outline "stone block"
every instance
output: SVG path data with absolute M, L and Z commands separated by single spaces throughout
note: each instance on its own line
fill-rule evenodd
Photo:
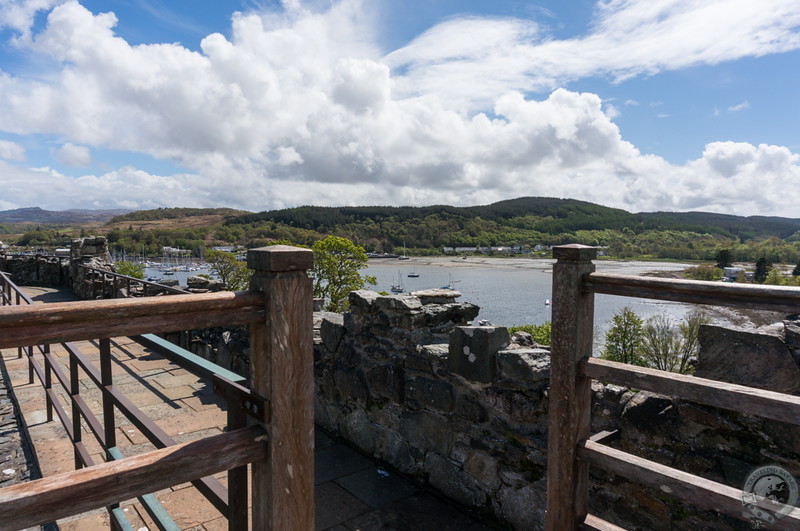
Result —
M 455 328 L 450 335 L 450 340 L 448 360 L 448 368 L 451 372 L 473 381 L 488 383 L 494 380 L 496 372 L 496 358 L 497 352 L 509 345 L 509 335 L 507 329 L 503 327 L 470 327 L 464 326 Z
M 486 494 L 481 488 L 478 482 L 453 462 L 435 453 L 429 453 L 425 460 L 425 469 L 428 474 L 430 484 L 449 498 L 468 507 L 482 507 L 486 502 L 487 498 Z
M 400 433 L 406 440 L 411 448 L 410 450 L 413 456 L 415 448 L 421 454 L 431 451 L 444 455 L 449 454 L 452 442 L 452 434 L 451 429 L 444 416 L 423 410 L 424 411 L 409 412 L 402 414 L 400 421 Z
M 402 473 L 411 474 L 415 473 L 421 466 L 412 456 L 409 445 L 397 433 L 389 433 L 382 458 Z
M 402 402 L 403 398 L 403 371 L 394 365 L 380 365 L 366 371 L 366 379 L 370 397 L 378 399 L 387 399 L 396 403 Z
M 334 376 L 334 382 L 338 391 L 343 398 L 352 400 L 365 402 L 367 397 L 367 387 L 359 370 L 355 369 L 340 369 L 335 371 Z
M 375 301 L 380 295 L 376 292 L 368 290 L 357 290 L 349 293 L 348 298 L 351 313 L 364 313 L 369 311 Z
M 479 451 L 471 451 L 464 463 L 464 470 L 480 484 L 484 486 L 483 490 L 490 491 L 494 490 L 499 486 L 498 467 L 498 463 L 496 459 L 486 453 Z
M 456 298 L 460 297 L 461 293 L 457 291 L 448 289 L 430 289 L 426 290 L 421 290 L 412 292 L 411 295 L 420 299 L 421 305 L 436 304 L 449 304 L 454 303 Z
M 411 295 L 395 295 L 391 296 L 378 296 L 375 300 L 375 307 L 384 310 L 389 310 L 403 312 L 419 309 L 423 306 L 422 305 L 419 299 Z
M 698 362 L 694 375 L 700 377 L 744 385 L 789 394 L 800 394 L 800 368 L 785 340 L 785 332 L 782 326 L 750 331 L 736 330 L 718 326 L 706 325 L 700 327 L 699 338 L 700 350 L 698 354 Z
M 473 423 L 482 423 L 488 420 L 488 413 L 485 407 L 476 399 L 466 395 L 462 395 L 457 398 L 455 410 L 455 415 Z
M 425 326 L 431 329 L 432 333 L 450 333 L 454 327 L 459 326 L 468 325 L 478 315 L 480 308 L 474 304 L 468 303 L 455 303 L 451 304 L 434 304 L 423 306 L 423 313 L 425 321 Z
M 453 387 L 449 382 L 421 377 L 407 377 L 405 387 L 405 399 L 407 404 L 412 408 L 419 409 L 426 408 L 435 409 L 446 412 L 452 412 L 455 407 L 455 397 Z
M 340 428 L 343 437 L 365 453 L 370 454 L 374 454 L 377 450 L 383 446 L 382 437 L 385 431 L 383 428 L 371 422 L 366 412 L 361 409 L 357 409 L 343 420 Z
M 510 487 L 501 489 L 498 494 L 501 516 L 506 521 L 515 529 L 544 529 L 544 512 L 546 505 L 546 480 L 541 480 L 532 484 L 519 488 Z
M 445 343 L 440 344 L 418 345 L 415 353 L 408 354 L 405 359 L 405 365 L 407 369 L 415 370 L 427 373 L 432 373 L 434 365 L 446 363 L 449 349 L 449 345 Z
M 640 429 L 645 430 L 652 430 L 677 417 L 678 411 L 673 406 L 672 398 L 644 391 L 640 391 L 627 403 L 622 413 L 622 417 L 627 421 L 633 424 Z
M 499 380 L 507 380 L 527 386 L 549 382 L 550 372 L 550 354 L 547 349 L 526 349 L 504 350 L 497 353 L 497 363 Z
M 320 323 L 320 336 L 323 344 L 328 351 L 333 353 L 337 352 L 341 340 L 345 333 L 344 322 L 344 315 L 336 313 L 325 312 Z

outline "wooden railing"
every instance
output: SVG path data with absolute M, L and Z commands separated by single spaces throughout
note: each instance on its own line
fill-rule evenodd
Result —
M 743 491 L 629 454 L 602 444 L 599 437 L 590 437 L 591 418 L 592 380 L 649 391 L 778 421 L 800 424 L 800 397 L 690 376 L 606 361 L 592 357 L 594 294 L 599 293 L 694 303 L 773 310 L 796 313 L 800 307 L 800 290 L 793 288 L 727 284 L 594 273 L 595 248 L 577 245 L 554 247 L 555 258 L 552 301 L 551 383 L 549 395 L 548 449 L 546 529 L 553 531 L 572 529 L 620 529 L 588 513 L 589 466 L 597 467 L 690 502 L 696 506 L 717 511 L 739 519 L 743 519 Z M 800 509 L 786 507 L 780 525 L 793 529 L 800 528 Z
M 106 270 L 78 264 L 78 267 L 88 271 L 87 278 L 98 281 L 92 283 L 92 299 L 103 298 L 116 298 L 121 287 L 125 287 L 128 298 L 134 295 L 132 287 L 140 287 L 142 291 L 141 296 L 147 296 L 148 288 L 152 293 L 175 294 L 183 294 L 190 293 L 182 289 L 132 277 Z M 98 294 L 98 287 L 101 289 Z M 107 287 L 109 292 L 106 293 Z
M 306 271 L 312 267 L 311 251 L 284 246 L 249 250 L 248 265 L 254 271 L 249 292 L 229 292 L 144 299 L 122 299 L 36 305 L 8 305 L 0 308 L 0 348 L 18 347 L 31 352 L 30 345 L 41 345 L 46 367 L 40 377 L 49 384 L 51 370 L 65 387 L 71 388 L 73 435 L 80 432 L 79 424 L 82 417 L 107 453 L 108 462 L 66 473 L 0 489 L 0 528 L 14 529 L 34 526 L 104 506 L 114 514 L 117 503 L 187 481 L 196 482 L 229 520 L 229 529 L 247 529 L 248 492 L 247 464 L 251 464 L 252 506 L 249 521 L 253 529 L 312 529 L 314 524 L 313 482 L 313 379 L 311 282 Z M 88 413 L 75 388 L 79 366 L 103 389 L 104 416 L 113 418 L 115 409 L 129 414 L 135 407 L 111 385 L 109 361 L 102 354 L 111 337 L 249 323 L 250 327 L 251 376 L 249 389 L 215 376 L 214 389 L 228 400 L 228 433 L 178 445 L 156 426 L 132 419 L 138 428 L 155 436 L 156 451 L 122 459 L 106 426 L 100 426 Z M 46 352 L 48 344 L 100 339 L 101 369 L 93 367 L 73 348 L 69 375 L 54 370 Z M 201 478 L 228 470 L 228 492 Z M 6 276 L 0 282 L 3 300 L 19 302 Z M 76 465 L 90 465 L 90 457 L 76 444 Z M 55 404 L 53 393 L 48 389 L 48 402 Z M 65 410 L 57 413 L 70 425 Z

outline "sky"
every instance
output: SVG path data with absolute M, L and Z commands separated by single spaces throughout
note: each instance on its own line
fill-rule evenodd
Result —
M 226 207 L 260 211 L 305 205 L 475 205 L 524 196 L 574 198 L 631 211 L 698 211 L 800 218 L 800 5 L 796 0 L 540 0 L 232 0 L 220 3 L 189 0 L 0 0 L 0 210 L 37 206 L 48 210 L 180 207 Z

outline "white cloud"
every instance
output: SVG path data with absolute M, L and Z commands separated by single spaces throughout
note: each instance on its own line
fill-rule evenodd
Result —
M 484 19 L 466 18 L 450 20 L 431 29 L 406 46 L 389 54 L 384 60 L 397 72 L 398 93 L 405 95 L 435 93 L 458 106 L 479 108 L 494 99 L 499 87 L 524 91 L 539 91 L 553 88 L 578 79 L 595 76 L 608 76 L 619 81 L 642 75 L 652 75 L 658 72 L 800 49 L 800 11 L 793 0 L 767 0 L 760 2 L 745 0 L 609 0 L 599 3 L 591 34 L 580 38 L 556 40 L 532 22 L 515 19 Z
M 25 149 L 20 145 L 12 141 L 0 140 L 0 159 L 5 159 L 11 161 L 25 161 Z
M 49 169 L 35 170 L 0 161 L 10 204 L 54 208 L 98 206 L 234 206 L 257 211 L 301 204 L 477 204 L 522 195 L 574 197 L 634 211 L 661 209 L 725 209 L 739 213 L 791 213 L 783 197 L 800 197 L 799 178 L 782 180 L 782 195 L 761 187 L 730 191 L 763 170 L 773 177 L 798 175 L 798 158 L 785 147 L 709 143 L 702 158 L 677 167 L 656 156 L 643 154 L 623 138 L 614 121 L 620 110 L 593 94 L 551 88 L 566 80 L 598 75 L 619 78 L 791 49 L 800 46 L 794 27 L 800 20 L 782 1 L 756 5 L 749 2 L 627 2 L 612 0 L 601 4 L 590 36 L 558 42 L 534 22 L 514 19 L 452 19 L 428 31 L 407 46 L 383 58 L 375 43 L 369 3 L 345 0 L 320 13 L 288 0 L 285 13 L 239 14 L 233 17 L 230 40 L 219 33 L 206 36 L 198 53 L 176 44 L 132 46 L 114 33 L 114 15 L 93 15 L 76 2 L 66 2 L 50 11 L 46 29 L 28 39 L 31 49 L 60 63 L 60 69 L 35 79 L 0 73 L 0 129 L 22 135 L 38 133 L 65 140 L 56 156 L 69 165 L 89 166 L 92 152 L 104 148 L 143 153 L 179 164 L 188 170 L 179 175 L 153 175 L 131 167 L 73 178 Z M 24 33 L 26 25 L 24 21 L 4 24 Z M 529 90 L 546 90 L 543 97 L 525 96 Z M 715 32 L 697 29 L 712 22 Z
M 92 162 L 91 152 L 90 149 L 84 146 L 79 146 L 68 142 L 63 145 L 58 150 L 54 150 L 54 155 L 57 160 L 71 167 L 88 167 Z
M 748 101 L 743 102 L 736 105 L 730 106 L 729 105 L 728 110 L 730 112 L 736 112 L 744 110 L 750 107 L 750 105 Z

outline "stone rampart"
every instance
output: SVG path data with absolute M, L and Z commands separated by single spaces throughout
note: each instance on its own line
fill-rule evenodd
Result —
M 20 285 L 53 286 L 51 287 L 69 286 L 71 282 L 69 258 L 65 257 L 46 255 L 0 255 L 0 270 L 10 274 L 13 283 Z
M 358 448 L 457 501 L 519 529 L 539 529 L 543 526 L 546 495 L 546 453 L 550 352 L 521 335 L 511 339 L 505 328 L 467 326 L 478 313 L 473 305 L 406 295 L 383 296 L 365 290 L 351 293 L 351 311 L 344 314 L 322 314 L 315 356 L 316 422 L 343 437 Z M 617 430 L 610 444 L 639 456 L 741 489 L 750 471 L 759 466 L 776 463 L 800 477 L 800 428 L 754 418 L 657 395 L 594 382 L 593 433 Z M 608 474 L 592 471 L 591 512 L 628 529 L 748 529 L 750 524 L 675 501 L 666 494 Z

